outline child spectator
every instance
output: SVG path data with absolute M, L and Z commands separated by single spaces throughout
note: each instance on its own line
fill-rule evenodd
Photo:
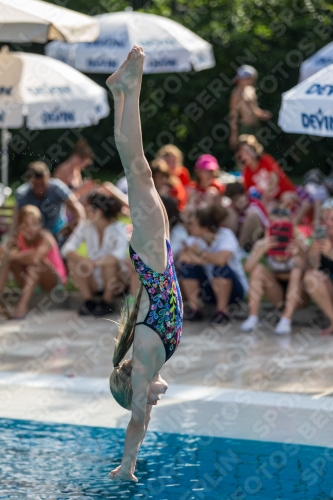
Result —
M 309 250 L 308 257 L 308 262 L 310 269 L 307 270 L 304 277 L 304 285 L 305 289 L 310 296 L 329 320 L 329 326 L 320 332 L 323 335 L 329 335 L 333 334 L 333 199 L 331 198 L 323 203 L 321 213 L 321 221 L 322 227 L 319 229 L 324 229 L 323 234 L 316 236 L 316 229 L 315 227 L 314 239 Z
M 125 262 L 127 255 L 128 244 L 126 226 L 117 220 L 121 210 L 121 203 L 117 200 L 98 193 L 89 195 L 86 211 L 87 220 L 78 226 L 62 248 L 62 255 L 66 260 L 71 277 L 79 289 L 85 301 L 79 310 L 80 315 L 103 316 L 112 313 L 112 303 L 114 296 L 123 292 L 128 284 L 128 272 Z M 83 257 L 76 252 L 82 242 L 86 242 L 89 257 Z M 93 298 L 96 293 L 102 294 L 102 299 L 97 303 Z
M 238 182 L 227 184 L 224 196 L 230 199 L 231 203 L 228 207 L 229 219 L 232 228 L 238 238 L 239 243 L 242 248 L 251 248 L 254 242 L 262 236 L 265 229 L 269 228 L 269 222 L 268 213 L 265 206 L 255 196 L 251 196 L 251 191 L 246 194 L 244 184 Z
M 223 324 L 230 320 L 227 310 L 229 304 L 243 300 L 247 294 L 248 284 L 242 265 L 239 245 L 234 233 L 228 228 L 221 227 L 222 222 L 226 219 L 228 212 L 223 206 L 211 206 L 199 209 L 192 220 L 190 226 L 190 233 L 193 237 L 188 239 L 187 245 L 179 255 L 180 269 L 180 281 L 185 297 L 189 303 L 191 311 L 187 318 L 192 321 L 201 320 L 203 316 L 200 300 L 200 291 L 204 292 L 207 301 L 216 300 L 217 308 L 212 323 Z
M 203 154 L 197 160 L 195 166 L 195 173 L 196 181 L 190 183 L 189 200 L 188 204 L 190 209 L 195 209 L 209 205 L 214 203 L 219 204 L 226 186 L 217 178 L 220 168 L 217 160 L 214 156 L 207 154 Z
M 169 168 L 171 174 L 179 178 L 185 188 L 188 187 L 191 181 L 191 177 L 189 172 L 187 168 L 183 166 L 183 155 L 179 148 L 171 144 L 168 144 L 159 149 L 156 156 L 161 159 L 165 160 Z
M 167 164 L 163 159 L 157 158 L 151 164 L 151 168 L 153 179 L 156 189 L 161 197 L 162 196 L 169 197 L 173 199 L 177 202 L 177 207 L 179 211 L 183 211 L 185 209 L 187 200 L 187 195 L 184 187 L 179 178 L 174 175 L 171 175 L 169 168 Z
M 50 291 L 58 285 L 66 283 L 66 270 L 60 255 L 57 243 L 52 234 L 47 230 L 42 228 L 42 215 L 39 209 L 32 205 L 27 205 L 21 208 L 19 213 L 17 234 L 10 251 L 7 265 L 3 272 L 8 273 L 9 269 L 13 273 L 16 280 L 22 288 L 22 293 L 16 308 L 14 318 L 17 319 L 23 319 L 27 314 L 29 303 L 35 288 L 38 284 L 45 291 Z M 4 253 L 4 247 L 1 252 Z
M 274 331 L 277 334 L 291 334 L 291 324 L 292 316 L 297 307 L 305 306 L 306 300 L 306 295 L 301 286 L 305 263 L 306 244 L 296 233 L 286 248 L 284 255 L 269 255 L 269 250 L 277 247 L 278 241 L 267 232 L 265 237 L 256 242 L 250 255 L 245 263 L 245 271 L 250 274 L 249 305 L 249 317 L 241 324 L 241 331 L 250 332 L 258 326 L 260 305 L 264 294 L 277 307 L 283 305 L 282 316 Z M 276 207 L 271 213 L 270 220 L 280 222 L 291 222 L 290 212 L 286 209 Z M 261 261 L 263 257 L 267 257 L 267 268 Z

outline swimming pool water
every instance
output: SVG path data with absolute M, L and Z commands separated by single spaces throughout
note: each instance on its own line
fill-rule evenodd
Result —
M 0 499 L 69 500 L 131 499 L 136 500 L 154 499 L 163 500 L 242 500 L 249 499 L 262 500 L 325 500 L 333 498 L 333 449 L 287 444 L 172 434 L 148 433 L 138 459 L 137 469 L 138 483 L 114 483 L 108 476 L 109 471 L 120 463 L 125 432 L 120 429 L 115 429 L 57 424 L 47 424 L 31 421 L 0 419 Z

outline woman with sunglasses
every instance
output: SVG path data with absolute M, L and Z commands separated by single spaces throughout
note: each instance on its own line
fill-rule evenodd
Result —
M 241 331 L 248 332 L 254 330 L 259 324 L 259 312 L 262 299 L 264 294 L 271 303 L 282 310 L 282 315 L 274 330 L 275 334 L 285 335 L 291 333 L 291 323 L 293 314 L 296 309 L 305 305 L 307 297 L 301 286 L 305 265 L 306 244 L 296 232 L 291 222 L 290 212 L 286 209 L 277 207 L 270 213 L 270 227 L 265 236 L 255 243 L 251 253 L 244 265 L 245 270 L 250 276 L 249 301 L 249 316 L 241 325 Z M 266 267 L 261 261 L 266 258 Z M 279 242 L 279 231 L 283 236 Z
M 130 247 L 131 260 L 141 282 L 137 297 L 129 316 L 125 311 L 120 322 L 118 335 L 113 356 L 113 370 L 110 377 L 110 389 L 116 401 L 123 407 L 131 411 L 131 418 L 127 428 L 122 463 L 109 474 L 113 480 L 121 480 L 138 481 L 134 474 L 138 452 L 146 433 L 151 414 L 152 405 L 156 405 L 161 395 L 166 392 L 168 386 L 159 373 L 164 364 L 174 353 L 180 342 L 182 327 L 182 300 L 173 262 L 173 258 L 169 241 L 169 224 L 167 215 L 153 182 L 152 173 L 143 151 L 139 107 L 139 102 L 144 60 L 145 56 L 141 47 L 134 46 L 127 58 L 116 73 L 109 77 L 106 83 L 114 96 L 115 116 L 115 140 L 128 183 L 129 202 L 133 225 L 133 231 Z M 123 360 L 127 353 L 133 346 L 132 359 Z

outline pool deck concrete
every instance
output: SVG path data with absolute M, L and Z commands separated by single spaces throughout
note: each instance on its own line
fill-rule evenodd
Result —
M 319 334 L 321 320 L 317 309 L 313 307 L 297 312 L 291 336 L 275 336 L 273 330 L 276 320 L 274 310 L 264 307 L 261 325 L 254 334 L 244 334 L 239 331 L 240 319 L 247 311 L 236 311 L 230 326 L 214 327 L 207 322 L 191 324 L 185 322 L 181 346 L 161 372 L 169 384 L 169 390 L 154 410 L 149 430 L 282 442 L 291 442 L 333 448 L 333 337 L 321 338 Z M 108 384 L 116 325 L 112 322 L 100 319 L 78 317 L 75 311 L 48 308 L 46 302 L 37 306 L 25 321 L 7 321 L 0 317 L 0 417 L 112 427 L 126 427 L 130 413 L 118 406 L 110 395 Z M 118 316 L 114 315 L 108 318 L 116 321 Z

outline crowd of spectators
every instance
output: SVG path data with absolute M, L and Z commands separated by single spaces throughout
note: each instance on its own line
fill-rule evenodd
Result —
M 230 320 L 230 305 L 248 303 L 248 318 L 239 325 L 242 331 L 249 332 L 258 327 L 262 302 L 264 297 L 278 309 L 280 315 L 273 331 L 277 334 L 290 334 L 295 309 L 305 307 L 311 299 L 317 304 L 329 321 L 328 327 L 323 330 L 323 334 L 333 334 L 333 201 L 319 174 L 315 171 L 306 176 L 303 185 L 295 186 L 273 157 L 266 153 L 255 134 L 243 134 L 231 137 L 236 161 L 234 182 L 223 182 L 223 172 L 217 159 L 210 154 L 201 154 L 193 166 L 193 178 L 184 164 L 182 152 L 173 144 L 163 146 L 151 163 L 152 176 L 157 190 L 165 206 L 170 222 L 170 239 L 185 305 L 185 321 L 201 321 L 205 316 L 204 303 L 216 304 L 212 324 L 227 324 Z M 25 181 L 15 192 L 16 205 L 11 239 L 0 248 L 3 274 L 14 279 L 23 288 L 14 316 L 19 319 L 26 316 L 34 289 L 38 285 L 46 292 L 71 280 L 81 294 L 83 302 L 78 312 L 82 315 L 105 316 L 113 311 L 115 297 L 126 294 L 130 305 L 140 284 L 129 260 L 128 247 L 131 234 L 131 224 L 128 206 L 126 178 L 120 178 L 115 186 L 110 182 L 101 184 L 82 175 L 92 163 L 93 153 L 86 140 L 80 140 L 68 159 L 55 168 L 53 178 L 46 164 L 40 161 L 29 163 Z M 253 90 L 247 88 L 257 75 L 248 67 L 239 71 L 232 101 L 234 106 L 245 98 L 253 113 L 239 112 L 240 124 L 235 121 L 232 133 L 256 128 L 258 119 L 268 120 L 271 114 L 258 108 Z

